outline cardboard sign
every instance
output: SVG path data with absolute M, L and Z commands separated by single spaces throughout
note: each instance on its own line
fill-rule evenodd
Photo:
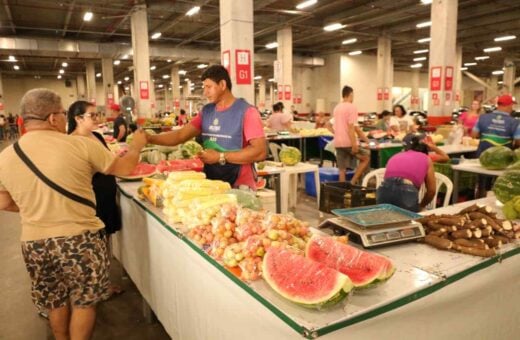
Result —
M 240 50 L 236 49 L 236 57 L 235 61 L 236 65 L 236 83 L 240 85 L 249 85 L 252 83 L 251 60 L 251 54 L 250 50 Z
M 228 50 L 224 51 L 223 50 L 222 57 L 222 61 L 221 59 L 222 65 L 227 71 L 229 75 L 230 73 L 231 75 L 231 71 L 230 69 L 231 65 L 230 56 L 230 51 Z
M 292 95 L 291 90 L 291 86 L 289 85 L 284 85 L 284 99 L 287 100 L 291 100 Z
M 139 87 L 140 99 L 149 99 L 149 88 L 148 81 L 140 81 L 139 83 Z
M 284 93 L 283 88 L 284 88 L 283 85 L 278 85 L 278 90 L 277 92 L 278 96 L 278 100 L 283 100 L 283 91 Z
M 431 68 L 430 77 L 430 91 L 440 91 L 441 89 L 442 68 L 443 67 L 433 67 Z
M 389 100 L 389 88 L 384 88 L 384 100 Z
M 377 100 L 379 101 L 383 100 L 383 89 L 381 88 L 377 88 Z
M 451 91 L 453 87 L 453 67 L 449 66 L 446 66 L 445 71 L 444 89 L 447 91 Z

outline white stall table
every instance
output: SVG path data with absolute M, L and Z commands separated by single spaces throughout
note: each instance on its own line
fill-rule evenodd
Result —
M 502 170 L 489 170 L 482 167 L 480 163 L 479 159 L 469 159 L 471 160 L 466 160 L 458 164 L 452 165 L 453 175 L 453 185 L 454 187 L 452 199 L 453 202 L 458 202 L 458 197 L 459 177 L 461 171 L 475 173 L 481 175 L 493 176 L 497 177 L 501 175 L 506 171 Z

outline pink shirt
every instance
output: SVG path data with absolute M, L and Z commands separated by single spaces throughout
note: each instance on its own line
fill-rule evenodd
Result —
M 463 125 L 464 126 L 466 135 L 471 134 L 471 132 L 473 128 L 478 120 L 479 116 L 480 115 L 476 114 L 469 115 L 468 112 L 463 112 L 459 118 Z
M 352 147 L 352 142 L 348 134 L 348 124 L 356 125 L 358 118 L 358 112 L 356 107 L 352 103 L 346 102 L 342 102 L 335 106 L 333 113 L 334 121 L 334 147 Z
M 387 163 L 384 178 L 398 177 L 410 180 L 418 189 L 425 181 L 429 165 L 429 158 L 426 154 L 412 150 L 398 153 L 391 157 Z
M 273 113 L 269 118 L 267 121 L 267 126 L 271 129 L 277 131 L 285 130 L 286 129 L 285 125 L 290 122 L 292 122 L 293 118 L 291 114 L 287 113 Z
M 243 143 L 244 147 L 248 145 L 251 140 L 259 138 L 264 138 L 265 136 L 260 115 L 256 108 L 251 106 L 246 112 L 244 116 Z M 256 189 L 255 175 L 250 164 L 242 165 L 238 178 L 233 186 L 238 187 L 241 185 L 245 185 L 253 189 Z M 201 112 L 189 123 L 199 130 L 202 128 L 202 123 Z M 222 111 L 226 109 L 225 107 Z

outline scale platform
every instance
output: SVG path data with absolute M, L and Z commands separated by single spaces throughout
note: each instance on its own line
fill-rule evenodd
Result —
M 319 228 L 331 228 L 334 230 L 340 229 L 345 230 L 350 234 L 349 239 L 362 245 L 367 248 L 414 240 L 426 236 L 422 224 L 413 220 L 422 216 L 389 204 L 380 204 L 361 208 L 341 209 L 336 209 L 331 212 L 338 216 L 327 220 L 320 224 Z

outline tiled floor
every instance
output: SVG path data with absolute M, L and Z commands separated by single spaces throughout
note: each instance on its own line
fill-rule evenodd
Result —
M 30 282 L 22 260 L 19 240 L 20 234 L 20 220 L 18 214 L 0 211 L 0 269 L 0 340 L 36 340 L 53 338 L 45 320 L 38 316 L 30 298 Z M 120 279 L 121 267 L 118 262 L 114 260 L 112 271 L 112 277 L 125 288 L 125 293 L 101 304 L 98 309 L 98 315 L 93 339 L 98 340 L 126 339 L 131 340 L 152 340 L 170 339 L 159 322 L 147 323 L 142 312 L 142 298 L 130 279 L 126 278 Z M 297 217 L 310 222 L 311 226 L 317 226 L 322 219 L 316 208 L 316 199 L 308 196 L 303 191 L 298 194 L 298 204 L 294 212 Z M 5 143 L 0 143 L 0 150 L 5 147 Z

